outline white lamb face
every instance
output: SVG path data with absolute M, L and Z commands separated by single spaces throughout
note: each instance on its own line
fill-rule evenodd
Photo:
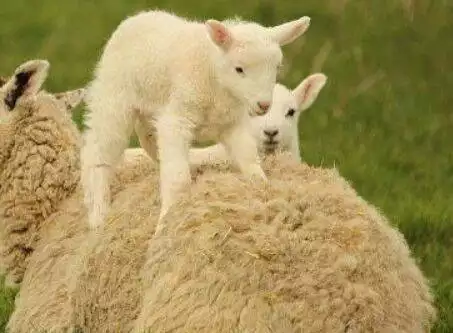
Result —
M 63 117 L 70 119 L 70 111 L 78 105 L 82 100 L 84 95 L 85 89 L 78 89 L 56 94 L 51 94 L 44 91 L 40 91 L 42 85 L 47 77 L 49 63 L 44 60 L 32 60 L 24 63 L 16 69 L 9 79 L 0 80 L 0 173 L 5 159 L 9 155 L 9 151 L 14 144 L 18 128 L 26 126 L 33 126 L 34 122 L 38 122 L 44 119 L 60 119 Z
M 250 116 L 263 115 L 267 113 L 272 103 L 273 89 L 276 83 L 277 73 L 283 57 L 281 46 L 290 43 L 306 31 L 310 21 L 308 17 L 303 18 L 270 28 L 263 27 L 255 23 L 239 23 L 227 21 L 223 23 L 213 20 L 208 20 L 206 24 L 209 35 L 214 44 L 218 46 L 221 53 L 221 59 L 217 65 L 216 72 L 217 77 L 228 90 L 247 105 Z
M 252 119 L 252 123 L 253 133 L 258 143 L 259 149 L 265 153 L 272 153 L 278 150 L 288 151 L 294 144 L 294 140 L 298 140 L 298 121 L 300 114 L 311 106 L 326 83 L 327 78 L 324 74 L 318 73 L 309 76 L 299 84 L 297 88 L 292 91 L 280 84 L 275 85 L 273 93 L 273 102 L 269 112 L 265 115 L 261 117 L 256 117 Z

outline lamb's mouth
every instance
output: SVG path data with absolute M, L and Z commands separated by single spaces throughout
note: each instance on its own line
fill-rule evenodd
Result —
M 263 148 L 266 153 L 272 153 L 276 151 L 279 145 L 279 142 L 274 140 L 267 140 L 262 143 Z
M 260 116 L 255 110 L 251 109 L 250 108 L 248 113 L 250 117 L 255 117 Z

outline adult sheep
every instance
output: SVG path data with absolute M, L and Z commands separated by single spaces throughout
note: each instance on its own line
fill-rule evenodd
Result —
M 193 184 L 166 217 L 167 228 L 157 237 L 151 236 L 158 222 L 159 195 L 150 185 L 158 186 L 160 176 L 155 163 L 147 177 L 125 188 L 115 199 L 104 230 L 89 246 L 84 246 L 89 238 L 87 216 L 82 214 L 76 218 L 69 213 L 61 212 L 49 227 L 53 234 L 33 257 L 36 261 L 26 274 L 27 278 L 14 314 L 8 326 L 12 333 L 68 330 L 77 328 L 85 332 L 241 332 L 248 331 L 271 332 L 393 332 L 420 333 L 428 331 L 436 317 L 429 285 L 413 258 L 403 237 L 377 210 L 361 198 L 336 170 L 312 167 L 298 161 L 287 153 L 267 155 L 262 166 L 269 177 L 269 182 L 251 184 L 228 165 L 204 165 L 197 168 L 199 172 Z M 147 155 L 142 150 L 143 165 L 149 164 Z M 69 247 L 72 259 L 66 260 Z M 49 275 L 49 265 L 55 273 Z M 53 252 L 49 248 L 60 249 Z
M 21 288 L 16 298 L 15 310 L 9 322 L 12 332 L 17 329 L 23 332 L 39 331 L 40 323 L 51 317 L 63 326 L 68 318 L 63 304 L 68 301 L 68 283 L 77 277 L 71 266 L 77 258 L 87 234 L 87 223 L 79 223 L 85 213 L 80 186 L 80 149 L 83 138 L 71 118 L 73 109 L 83 100 L 84 88 L 58 93 L 52 93 L 41 90 L 48 74 L 49 64 L 47 60 L 31 60 L 19 65 L 10 78 L 0 79 L 0 275 L 6 274 L 6 286 Z M 142 159 L 137 153 L 126 150 L 122 162 L 115 168 L 111 183 L 112 200 L 126 187 L 150 173 L 149 159 Z M 67 219 L 62 224 L 55 223 L 62 215 Z M 52 309 L 51 315 L 46 309 Z
M 273 102 L 268 113 L 264 116 L 251 118 L 252 132 L 257 143 L 258 150 L 262 156 L 265 155 L 285 151 L 289 152 L 294 159 L 301 161 L 301 154 L 299 142 L 299 138 L 298 121 L 301 113 L 311 107 L 326 83 L 327 77 L 321 73 L 315 73 L 305 78 L 295 89 L 291 90 L 281 84 L 276 84 L 274 88 L 273 97 Z M 189 155 L 190 163 L 195 165 L 215 163 L 232 163 L 231 159 L 228 155 L 227 151 L 221 143 L 202 148 L 191 148 Z
M 71 111 L 82 101 L 84 89 L 77 89 L 55 94 L 49 93 L 40 89 L 48 74 L 49 63 L 45 60 L 31 60 L 19 65 L 9 79 L 4 79 L 0 88 L 0 262 L 1 272 L 6 274 L 6 283 L 11 286 L 20 283 L 28 262 L 29 257 L 37 243 L 42 222 L 58 208 L 59 203 L 73 192 L 79 181 L 79 139 L 80 135 L 71 118 Z
M 84 88 L 57 93 L 47 92 L 41 89 L 48 75 L 49 63 L 45 60 L 31 60 L 19 65 L 9 79 L 0 77 L 0 274 L 6 274 L 6 285 L 11 286 L 19 285 L 33 253 L 42 241 L 43 235 L 50 216 L 63 210 L 79 210 L 77 204 L 68 205 L 65 201 L 77 194 L 80 181 L 80 149 L 82 141 L 81 135 L 72 119 L 72 110 L 83 101 Z M 124 158 L 115 170 L 110 190 L 115 194 L 132 182 L 149 172 L 149 163 L 142 162 L 136 152 L 133 153 L 126 149 Z
M 132 239 L 128 235 L 134 222 L 130 220 L 121 224 L 116 224 L 101 233 L 91 233 L 86 219 L 87 215 L 83 202 L 83 192 L 79 185 L 74 193 L 60 204 L 58 209 L 45 220 L 40 230 L 39 239 L 30 257 L 21 285 L 20 292 L 16 297 L 14 310 L 8 322 L 7 331 L 11 333 L 72 332 L 74 327 L 74 318 L 78 309 L 70 304 L 74 301 L 75 290 L 83 278 L 85 271 L 84 266 L 89 264 L 91 257 L 96 255 L 91 251 L 101 239 L 109 238 L 112 248 L 120 244 L 110 255 L 103 253 L 109 259 L 108 266 L 121 268 L 121 258 L 117 250 L 130 250 L 127 238 Z M 124 158 L 114 170 L 111 187 L 112 197 L 112 212 L 127 210 L 129 201 L 134 201 L 133 191 L 136 187 L 135 183 L 141 183 L 144 177 L 155 173 L 156 166 L 144 152 L 130 154 L 126 149 Z M 139 271 L 143 263 L 142 257 L 146 256 L 146 241 L 144 241 L 128 253 L 127 270 L 113 276 L 109 275 L 101 278 L 105 293 L 114 293 L 127 290 L 123 283 L 128 280 L 129 274 Z M 124 332 L 113 325 L 116 320 L 121 321 L 128 317 L 130 310 L 123 309 L 121 314 L 104 323 L 101 328 L 114 328 L 113 332 Z M 94 315 L 105 310 L 103 301 L 111 299 L 112 295 L 104 294 L 94 311 Z M 135 303 L 139 295 L 134 290 L 123 300 L 131 305 Z M 141 228 L 141 238 L 148 239 L 152 234 L 152 230 L 148 233 Z M 92 293 L 92 299 L 98 300 L 98 293 Z M 154 214 L 158 214 L 158 205 L 154 205 Z M 109 303 L 110 311 L 118 306 Z M 149 208 L 149 197 L 147 203 Z
M 140 314 L 134 322 L 133 332 L 283 332 L 334 332 L 425 333 L 432 327 L 436 314 L 428 283 L 412 257 L 403 235 L 390 225 L 388 220 L 358 195 L 352 187 L 333 169 L 311 167 L 294 159 L 287 153 L 267 156 L 263 164 L 270 182 L 249 184 L 244 178 L 229 172 L 205 171 L 166 216 L 167 229 L 149 242 L 147 261 L 140 275 L 140 292 L 144 293 Z
M 223 143 L 243 173 L 247 176 L 265 179 L 265 175 L 260 165 L 256 143 L 248 129 L 250 116 L 264 115 L 272 103 L 272 91 L 276 81 L 277 72 L 283 58 L 281 46 L 292 42 L 307 30 L 310 19 L 305 17 L 273 27 L 264 27 L 256 23 L 233 20 L 224 21 L 208 20 L 204 23 L 188 20 L 163 11 L 149 11 L 139 13 L 124 20 L 113 33 L 105 46 L 87 94 L 87 104 L 90 111 L 86 121 L 87 129 L 82 154 L 82 181 L 85 192 L 85 200 L 89 214 L 89 223 L 92 228 L 102 226 L 109 204 L 109 193 L 108 188 L 111 169 L 117 162 L 128 143 L 134 127 L 143 148 L 155 159 L 159 156 L 160 168 L 161 221 L 184 187 L 190 182 L 189 149 L 192 140 L 211 140 Z M 155 128 L 156 138 L 148 136 L 150 128 Z M 156 232 L 160 232 L 163 226 L 160 222 Z

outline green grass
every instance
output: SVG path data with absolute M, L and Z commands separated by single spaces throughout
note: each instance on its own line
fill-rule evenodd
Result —
M 450 135 L 453 130 L 453 3 L 448 0 L 386 0 L 374 1 L 306 0 L 302 1 L 286 0 L 242 0 L 193 1 L 185 0 L 149 1 L 131 0 L 127 1 L 101 0 L 96 1 L 16 0 L 3 5 L 0 15 L 0 74 L 8 74 L 23 60 L 40 57 L 51 61 L 51 72 L 45 88 L 54 91 L 70 89 L 87 83 L 103 45 L 111 32 L 124 17 L 146 8 L 161 8 L 171 10 L 181 15 L 202 19 L 210 17 L 222 18 L 236 14 L 269 25 L 306 15 L 312 16 L 312 24 L 305 36 L 293 44 L 284 47 L 287 69 L 280 81 L 294 88 L 305 75 L 321 70 L 330 78 L 314 106 L 300 118 L 301 143 L 305 160 L 313 165 L 337 166 L 341 172 L 367 200 L 380 208 L 405 235 L 421 267 L 432 283 L 440 318 L 433 332 L 453 332 L 453 204 L 451 195 L 453 187 L 453 142 Z M 0 291 L 0 331 L 11 309 L 12 295 L 11 291 Z M 83 114 L 80 109 L 74 118 L 80 122 Z
M 14 302 L 14 298 L 16 294 L 16 290 L 4 288 L 4 279 L 0 277 L 0 332 L 4 332 L 7 321 L 13 310 Z

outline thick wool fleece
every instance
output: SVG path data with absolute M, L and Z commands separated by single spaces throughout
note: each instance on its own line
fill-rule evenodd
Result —
M 142 272 L 144 296 L 141 312 L 135 324 L 134 332 L 406 332 L 427 332 L 435 313 L 430 293 L 424 278 L 411 256 L 403 236 L 389 225 L 388 221 L 361 198 L 336 171 L 310 167 L 282 156 L 266 160 L 264 167 L 270 176 L 270 184 L 259 183 L 251 184 L 232 174 L 207 173 L 201 177 L 182 201 L 172 210 L 167 219 L 168 228 L 165 236 L 154 239 L 150 242 L 147 262 Z
M 0 264 L 9 284 L 16 284 L 20 282 L 28 263 L 30 253 L 34 250 L 39 239 L 40 227 L 43 220 L 56 210 L 61 201 L 73 193 L 79 181 L 80 173 L 79 157 L 80 143 L 80 135 L 72 122 L 70 114 L 56 105 L 56 101 L 53 97 L 42 92 L 35 102 L 30 104 L 28 111 L 23 109 L 20 114 L 20 118 L 10 124 L 1 124 L 0 130 Z
M 71 300 L 80 273 L 78 268 L 84 265 L 84 256 L 97 241 L 98 234 L 90 233 L 86 223 L 82 223 L 86 218 L 86 212 L 82 202 L 82 191 L 79 186 L 72 196 L 64 201 L 56 212 L 44 221 L 41 231 L 41 236 L 34 252 L 30 257 L 29 264 L 22 283 L 20 291 L 16 299 L 15 309 L 8 323 L 8 332 L 63 332 L 70 331 L 74 327 L 72 319 L 74 315 Z M 153 164 L 146 155 L 131 154 L 126 150 L 125 159 L 117 166 L 112 182 L 111 189 L 114 201 L 128 185 L 133 188 L 133 184 L 143 179 L 151 170 Z M 112 204 L 122 212 L 121 202 L 129 202 L 131 191 L 125 191 L 117 207 L 115 200 Z M 124 266 L 132 264 L 135 259 L 128 256 L 129 262 L 123 262 Z M 146 242 L 142 242 L 142 255 L 146 255 Z M 103 264 L 115 265 L 112 261 Z M 140 253 L 133 253 L 138 258 Z M 123 283 L 120 276 L 115 276 Z M 103 296 L 109 300 L 108 294 Z
M 288 155 L 267 156 L 263 166 L 271 181 L 252 184 L 244 177 L 222 166 L 199 167 L 196 179 L 184 196 L 169 212 L 162 235 L 153 238 L 152 234 L 158 218 L 158 170 L 151 168 L 148 176 L 127 187 L 115 197 L 104 231 L 89 239 L 83 229 L 70 235 L 61 228 L 68 223 L 86 224 L 86 215 L 72 221 L 62 215 L 48 228 L 56 237 L 46 240 L 47 246 L 64 249 L 69 245 L 76 250 L 71 260 L 65 262 L 64 255 L 51 255 L 42 250 L 42 263 L 27 270 L 27 291 L 21 293 L 14 319 L 9 325 L 11 333 L 32 332 L 37 322 L 45 331 L 60 331 L 64 328 L 78 328 L 85 332 L 358 332 L 427 332 L 435 319 L 432 297 L 425 279 L 412 258 L 405 240 L 378 211 L 363 200 L 335 170 L 316 168 L 296 162 Z M 46 290 L 49 284 L 62 290 L 60 298 Z M 49 271 L 64 273 L 51 279 Z M 39 321 L 29 313 L 39 313 Z M 48 262 L 47 273 L 41 270 Z M 67 272 L 77 272 L 76 278 Z

